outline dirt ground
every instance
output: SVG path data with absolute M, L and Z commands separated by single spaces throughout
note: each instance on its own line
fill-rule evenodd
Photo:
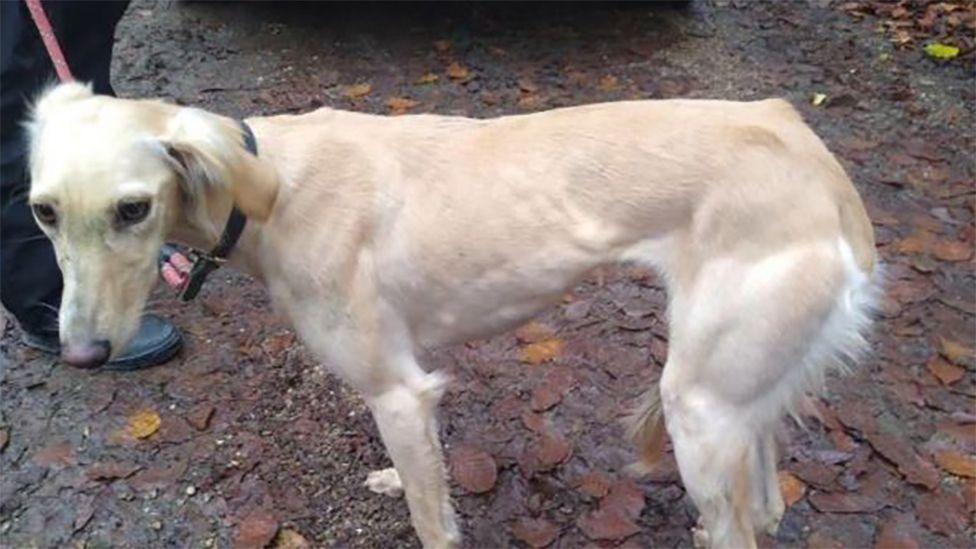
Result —
M 608 100 L 674 97 L 748 99 L 782 96 L 793 102 L 843 162 L 869 206 L 889 281 L 887 299 L 872 339 L 874 354 L 847 377 L 831 376 L 820 417 L 786 425 L 781 462 L 783 487 L 791 503 L 777 535 L 760 539 L 768 547 L 972 547 L 976 489 L 976 395 L 974 241 L 974 89 L 972 52 L 949 62 L 927 58 L 921 43 L 945 30 L 947 13 L 920 31 L 890 9 L 870 9 L 875 2 L 700 0 L 687 5 L 445 5 L 219 4 L 134 1 L 119 29 L 113 80 L 120 96 L 157 96 L 235 116 L 304 111 L 323 106 L 374 112 L 432 112 L 485 117 Z M 195 302 L 182 306 L 162 292 L 152 307 L 178 323 L 188 339 L 184 353 L 167 365 L 136 373 L 77 372 L 21 346 L 16 328 L 9 325 L 0 344 L 0 545 L 7 547 L 153 547 L 300 546 L 363 547 L 417 546 L 404 501 L 373 494 L 361 486 L 369 471 L 390 465 L 362 401 L 307 357 L 286 323 L 270 309 L 265 291 L 243 275 L 221 270 Z M 647 270 L 621 266 L 596 272 L 530 329 L 431 353 L 429 365 L 450 371 L 456 378 L 443 403 L 441 429 L 452 468 L 452 487 L 467 546 L 689 546 L 696 513 L 681 485 L 672 460 L 650 477 L 633 479 L 623 469 L 634 458 L 618 421 L 630 401 L 660 375 L 667 348 L 663 288 Z

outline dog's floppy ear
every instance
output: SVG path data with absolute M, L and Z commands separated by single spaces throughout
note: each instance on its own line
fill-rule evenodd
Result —
M 245 147 L 241 128 L 233 120 L 192 108 L 183 108 L 169 121 L 168 128 L 161 140 L 165 153 L 181 177 L 184 190 L 190 199 L 201 203 L 206 201 L 206 197 L 223 189 L 230 193 L 236 206 L 248 217 L 264 222 L 270 215 L 276 199 L 279 185 L 279 178 L 272 165 L 251 154 Z

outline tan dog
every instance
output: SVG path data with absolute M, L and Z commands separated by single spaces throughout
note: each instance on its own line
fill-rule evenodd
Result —
M 659 388 L 650 388 L 645 406 L 635 416 L 634 433 L 646 458 L 660 453 L 663 413 L 686 488 L 699 509 L 712 546 L 753 547 L 755 528 L 775 528 L 785 508 L 777 487 L 773 434 L 777 421 L 835 363 L 860 351 L 876 281 L 873 233 L 862 203 L 840 165 L 787 102 L 641 101 L 594 105 L 486 120 L 431 115 L 387 117 L 323 109 L 304 115 L 248 119 L 259 143 L 260 157 L 248 154 L 235 121 L 188 107 L 94 96 L 81 84 L 55 87 L 39 100 L 33 120 L 31 201 L 40 223 L 54 242 L 66 282 L 60 322 L 63 346 L 78 357 L 97 340 L 123 350 L 156 278 L 156 256 L 164 240 L 174 238 L 202 248 L 212 247 L 234 203 L 251 218 L 232 260 L 266 283 L 276 305 L 290 317 L 310 352 L 364 395 L 396 469 L 371 474 L 368 484 L 376 491 L 405 490 L 415 530 L 426 547 L 454 546 L 460 539 L 449 496 L 434 414 L 445 378 L 425 371 L 415 358 L 421 349 L 484 337 L 514 327 L 553 304 L 592 268 L 630 260 L 658 268 L 670 289 L 670 353 Z

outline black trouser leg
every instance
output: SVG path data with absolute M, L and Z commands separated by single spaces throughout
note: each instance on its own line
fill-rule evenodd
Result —
M 28 104 L 45 86 L 56 79 L 53 67 L 24 3 L 19 1 L 0 1 L 2 72 L 0 79 L 0 94 L 2 101 L 0 144 L 2 171 L 0 182 L 0 300 L 27 332 L 57 331 L 57 309 L 60 303 L 62 281 L 51 244 L 37 226 L 26 202 L 29 188 L 26 160 L 27 149 L 22 126 Z M 127 2 L 44 2 L 45 10 L 75 78 L 83 82 L 91 82 L 96 93 L 112 94 L 109 73 L 115 27 L 125 10 Z

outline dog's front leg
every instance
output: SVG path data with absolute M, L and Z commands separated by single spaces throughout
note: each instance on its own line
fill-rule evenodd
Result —
M 427 374 L 415 366 L 418 375 L 392 385 L 381 393 L 365 397 L 379 428 L 380 434 L 394 465 L 405 493 L 413 525 L 424 546 L 430 548 L 454 547 L 459 543 L 460 537 L 450 499 L 436 419 L 436 408 L 443 391 L 445 379 L 437 373 Z

